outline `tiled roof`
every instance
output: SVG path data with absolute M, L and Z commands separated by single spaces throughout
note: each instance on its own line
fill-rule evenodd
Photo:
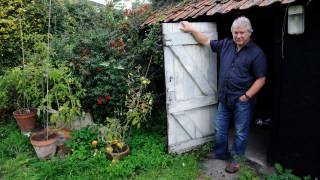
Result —
M 278 2 L 282 4 L 288 4 L 297 0 L 192 0 L 188 2 L 183 4 L 179 3 L 174 4 L 172 0 L 170 5 L 167 4 L 156 10 L 156 13 L 148 18 L 141 26 L 147 26 L 151 24 L 156 21 L 164 22 L 168 22 L 184 20 L 188 18 L 196 18 L 199 16 L 206 15 L 210 16 L 220 12 L 221 14 L 226 13 L 234 9 L 247 9 L 253 6 L 267 6 L 273 3 Z

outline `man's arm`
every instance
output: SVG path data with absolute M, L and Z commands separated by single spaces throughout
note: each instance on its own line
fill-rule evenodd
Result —
M 239 98 L 241 101 L 245 101 L 249 99 L 245 96 L 247 95 L 247 96 L 251 98 L 256 94 L 258 93 L 260 89 L 264 86 L 266 77 L 261 77 L 257 79 L 256 79 L 252 86 L 250 88 L 246 93 L 246 95 L 243 95 L 239 97 L 241 98 Z
M 200 32 L 195 28 L 188 22 L 186 21 L 182 21 L 181 23 L 183 27 L 179 28 L 183 31 L 192 33 L 192 34 L 197 41 L 202 44 L 206 46 L 210 47 L 210 39 L 204 35 L 204 34 Z

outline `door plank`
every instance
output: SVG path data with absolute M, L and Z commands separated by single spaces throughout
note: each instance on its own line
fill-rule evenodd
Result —
M 192 139 L 195 139 L 197 135 L 198 132 L 202 137 L 204 133 L 201 130 L 193 121 L 185 112 L 179 112 L 177 113 L 172 113 L 174 117 L 179 123 L 187 133 Z
M 169 109 L 169 113 L 171 113 L 188 110 L 202 107 L 207 106 L 214 105 L 212 104 L 217 104 L 217 100 L 216 96 L 201 96 L 196 98 L 183 100 L 175 101 L 169 104 L 168 105 Z
M 197 66 L 193 61 L 191 58 L 181 45 L 177 46 L 169 46 L 172 52 L 178 59 L 181 64 L 187 71 L 190 76 L 193 80 L 195 84 L 196 84 L 203 94 L 204 95 L 211 95 L 215 94 L 215 91 L 216 87 L 211 87 L 206 78 L 201 72 Z
M 199 44 L 192 35 L 193 34 L 187 33 L 182 34 L 180 33 L 172 33 L 164 35 L 164 45 L 168 46 L 185 45 L 195 45 Z M 214 33 L 202 33 L 208 37 L 210 37 L 214 36 Z
M 169 148 L 169 153 L 182 153 L 194 148 L 200 145 L 214 140 L 214 136 L 212 135 L 210 135 L 205 137 L 194 139 L 184 141 L 169 145 L 168 150 Z

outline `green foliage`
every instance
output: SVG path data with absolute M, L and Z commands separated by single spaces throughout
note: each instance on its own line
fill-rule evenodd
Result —
M 151 59 L 152 65 L 149 70 L 152 74 L 148 75 L 151 77 L 158 76 L 163 68 L 163 53 L 161 24 L 160 23 L 156 23 L 149 27 L 150 28 L 144 30 L 143 33 L 143 37 L 144 37 L 142 41 L 136 49 L 134 54 L 136 57 L 134 58 L 138 60 L 138 63 L 145 64 L 144 60 L 145 61 Z
M 154 27 L 149 30 L 145 30 L 141 29 L 140 24 L 148 15 L 148 5 L 143 6 L 137 6 L 136 9 L 127 10 L 118 10 L 108 6 L 95 13 L 89 8 L 83 8 L 82 14 L 85 14 L 84 18 L 88 19 L 90 16 L 90 21 L 82 21 L 76 25 L 64 28 L 73 31 L 60 31 L 59 36 L 57 35 L 52 44 L 57 52 L 54 59 L 60 63 L 68 64 L 73 70 L 73 74 L 79 81 L 87 91 L 86 95 L 81 101 L 84 109 L 91 111 L 96 122 L 101 122 L 107 117 L 112 117 L 115 110 L 119 110 L 125 107 L 126 95 L 128 91 L 127 80 L 127 75 L 141 65 L 144 65 L 140 72 L 144 75 L 148 68 L 146 64 L 150 61 L 152 62 L 149 68 L 150 74 L 148 78 L 151 82 L 155 75 L 161 74 L 159 66 L 162 62 L 162 47 L 158 44 L 161 44 L 161 32 L 160 25 Z
M 79 117 L 83 117 L 84 113 L 82 110 L 82 106 L 79 100 L 85 95 L 85 91 L 77 80 L 77 79 L 72 76 L 69 68 L 63 65 L 58 65 L 55 67 L 51 66 L 44 68 L 46 72 L 42 73 L 46 76 L 44 77 L 48 76 L 48 82 L 49 84 L 47 88 L 47 92 L 44 92 L 45 95 L 40 104 L 39 109 L 44 110 L 46 106 L 49 110 L 56 109 L 56 113 L 53 114 L 53 121 L 57 121 L 63 124 L 62 125 L 70 123 L 71 121 L 78 120 Z
M 23 31 L 23 34 L 30 35 L 38 33 L 40 34 L 44 34 L 46 29 L 46 9 L 47 11 L 46 1 L 42 0 L 38 0 L 36 3 L 34 0 L 2 0 L 0 3 L 0 35 L 1 33 L 0 40 L 1 40 L 0 47 L 0 64 L 2 68 L 3 66 L 12 67 L 22 63 L 21 59 L 22 55 L 21 51 L 20 18 Z M 25 50 L 32 52 L 32 47 L 34 42 L 30 41 L 27 44 L 25 41 Z
M 125 142 L 125 134 L 129 127 L 129 126 L 121 124 L 121 123 L 120 119 L 114 118 L 106 118 L 106 125 L 102 125 L 99 127 L 99 141 L 103 142 L 103 145 L 106 147 L 111 147 L 112 144 L 118 145 L 116 144 L 121 143 L 120 146 L 122 146 Z
M 26 62 L 23 68 L 17 67 L 11 75 L 0 76 L 0 91 L 5 103 L 0 102 L 0 108 L 10 109 L 12 101 L 27 99 L 27 105 L 40 106 L 40 110 L 44 110 L 44 106 L 51 110 L 56 110 L 60 113 L 52 115 L 52 121 L 63 120 L 68 122 L 75 115 L 79 115 L 82 106 L 87 110 L 91 110 L 95 118 L 102 121 L 108 117 L 114 117 L 114 112 L 126 112 L 127 108 L 131 109 L 128 114 L 121 114 L 119 118 L 123 121 L 126 115 L 130 123 L 139 127 L 142 121 L 146 124 L 152 109 L 154 96 L 151 89 L 147 90 L 145 86 L 150 83 L 150 88 L 154 87 L 153 79 L 162 73 L 162 66 L 161 25 L 157 24 L 149 29 L 141 29 L 140 24 L 149 14 L 148 6 L 136 4 L 135 10 L 119 10 L 113 9 L 109 6 L 98 11 L 87 3 L 75 3 L 71 0 L 63 0 L 53 1 L 51 23 L 52 30 L 49 38 L 51 42 L 50 61 L 47 60 L 46 33 L 48 10 L 47 2 L 41 0 L 36 6 L 33 1 L 19 0 L 10 1 L 5 0 L 0 8 L 8 8 L 11 2 L 19 2 L 20 4 L 12 4 L 13 10 L 23 5 L 29 9 L 39 8 L 30 13 L 30 22 L 26 19 L 27 15 L 21 12 L 23 34 L 23 40 L 25 44 Z M 130 153 L 126 158 L 113 165 L 106 159 L 105 150 L 105 145 L 99 136 L 98 128 L 89 127 L 72 132 L 73 140 L 67 143 L 73 153 L 64 157 L 58 155 L 47 161 L 37 159 L 32 148 L 25 137 L 18 134 L 10 135 L 4 142 L 16 141 L 21 149 L 15 146 L 10 150 L 6 147 L 1 147 L 0 170 L 6 179 L 88 179 L 94 177 L 98 179 L 115 179 L 135 177 L 140 173 L 147 171 L 157 171 L 162 168 L 170 168 L 176 157 L 166 154 L 165 124 L 161 129 L 161 135 L 154 133 L 150 134 L 142 131 L 127 132 L 126 141 L 130 146 Z M 14 10 L 11 15 L 15 18 L 10 25 L 15 32 L 12 37 L 5 40 L 2 47 L 7 50 L 1 57 L 1 63 L 10 66 L 21 64 L 20 37 L 18 18 Z M 49 93 L 44 92 L 46 84 L 44 80 L 48 77 L 49 83 Z M 134 79 L 133 83 L 128 85 L 128 74 Z M 92 140 L 98 140 L 97 147 L 92 144 Z M 12 46 L 15 51 L 12 51 L 5 46 Z M 188 161 L 180 157 L 178 161 Z M 84 88 L 87 92 L 83 98 Z M 10 162 L 16 165 L 14 167 L 10 166 Z M 195 166 L 195 170 L 199 170 L 199 166 Z M 18 78 L 18 87 L 15 83 Z M 139 72 L 134 71 L 139 67 Z M 8 14 L 7 11 L 0 11 Z M 8 30 L 8 26 L 3 26 Z M 77 100 L 81 97 L 81 102 Z M 166 117 L 164 112 L 162 117 Z M 4 155 L 9 152 L 9 156 Z M 150 66 L 146 65 L 151 62 Z
M 0 40 L 1 40 L 0 47 L 0 67 L 13 67 L 22 64 L 21 38 L 20 23 L 21 18 L 21 26 L 23 37 L 22 37 L 24 44 L 24 49 L 26 53 L 30 53 L 36 50 L 35 43 L 44 42 L 48 39 L 42 37 L 45 37 L 47 33 L 48 22 L 48 14 L 49 10 L 48 2 L 44 0 L 2 0 L 0 3 L 0 35 L 1 33 Z M 59 34 L 62 32 L 67 32 L 72 33 L 77 32 L 75 28 L 81 24 L 84 24 L 88 27 L 94 24 L 93 17 L 98 17 L 99 15 L 94 7 L 86 2 L 81 3 L 70 0 L 59 0 L 55 1 L 52 1 L 51 16 L 51 34 Z
M 93 26 L 94 25 L 95 25 L 94 19 L 97 19 L 99 15 L 97 12 L 97 9 L 90 4 L 88 2 L 84 1 L 77 2 L 73 0 L 55 0 L 57 1 L 52 1 L 52 18 L 51 23 L 52 29 L 52 33 L 58 35 L 58 34 L 67 32 L 68 33 L 72 33 L 72 34 L 77 32 L 77 27 L 82 26 L 84 26 L 88 28 Z
M 102 152 L 95 153 L 95 147 L 90 143 L 97 138 L 96 130 L 92 129 L 84 128 L 71 134 L 74 140 L 70 143 L 70 148 L 74 147 L 72 155 L 52 157 L 50 160 L 42 160 L 37 158 L 28 138 L 20 134 L 15 122 L 0 127 L 0 133 L 1 137 L 4 141 L 0 141 L 0 170 L 4 179 L 74 179 L 126 179 L 130 177 L 135 177 L 139 174 L 149 171 L 159 171 L 164 168 L 170 169 L 174 161 L 184 162 L 189 168 L 194 160 L 188 163 L 188 154 L 183 157 L 175 157 L 165 153 L 166 149 L 166 138 L 160 136 L 155 133 L 150 133 L 139 131 L 131 132 L 129 140 L 131 150 L 128 156 L 112 166 L 110 161 L 106 159 L 106 154 Z M 194 171 L 198 171 L 200 166 L 196 166 Z M 102 147 L 98 144 L 98 148 Z
M 134 72 L 128 74 L 127 84 L 128 88 L 128 92 L 126 96 L 126 100 L 125 105 L 127 108 L 127 112 L 125 113 L 126 117 L 126 124 L 134 126 L 137 126 L 137 128 L 141 128 L 141 123 L 143 123 L 147 122 L 148 117 L 150 117 L 153 105 L 153 97 L 151 92 L 143 92 L 146 91 L 147 86 L 150 82 L 151 81 L 141 74 L 141 68 L 139 65 Z
M 0 146 L 0 157 L 6 158 L 14 158 L 21 154 L 26 154 L 31 155 L 35 154 L 31 151 L 30 152 L 30 147 L 32 147 L 29 141 L 28 137 L 25 136 L 21 134 L 16 122 L 12 122 L 10 123 L 5 125 L 1 125 L 0 128 L 0 139 L 1 137 Z M 0 159 L 3 160 L 2 158 Z
M 310 176 L 306 176 L 302 178 L 299 177 L 293 174 L 293 171 L 290 169 L 283 169 L 283 168 L 279 163 L 275 163 L 274 167 L 275 167 L 276 172 L 270 173 L 264 172 L 258 169 L 253 169 L 248 167 L 250 166 L 241 166 L 239 172 L 239 178 L 242 180 L 257 180 L 261 179 L 268 180 L 299 180 L 303 179 L 306 180 L 310 180 L 311 178 Z
M 293 174 L 291 169 L 283 169 L 283 168 L 279 163 L 275 163 L 275 166 L 276 172 L 275 172 L 271 174 L 264 174 L 264 178 L 268 180 L 298 180 L 305 179 L 303 180 L 311 179 L 310 175 L 303 178 L 301 178 Z
M 262 179 L 262 175 L 261 172 L 260 172 L 256 169 L 252 169 L 247 166 L 240 166 L 239 173 L 239 179 L 242 180 L 257 180 Z
M 97 129 L 93 127 L 84 127 L 79 130 L 75 130 L 71 132 L 72 139 L 71 141 L 67 141 L 67 146 L 72 152 L 71 159 L 78 159 L 82 160 L 87 159 L 91 157 L 93 157 L 95 151 L 95 147 L 91 144 L 93 140 L 97 140 L 98 138 L 98 129 Z
M 67 123 L 77 118 L 82 116 L 82 111 L 80 102 L 80 98 L 84 96 L 84 91 L 81 86 L 81 85 L 71 74 L 69 68 L 63 65 L 58 65 L 54 66 L 49 64 L 33 62 L 26 65 L 22 68 L 18 67 L 12 69 L 3 76 L 0 77 L 0 98 L 3 100 L 0 104 L 0 109 L 8 110 L 17 109 L 28 107 L 34 107 L 46 113 L 45 108 L 51 109 L 56 109 L 57 113 L 54 114 L 53 119 L 54 121 L 58 120 Z M 48 87 L 47 84 L 47 79 L 48 81 Z
M 140 180 L 146 180 L 151 179 L 158 180 L 163 179 L 178 180 L 182 179 L 187 180 L 202 179 L 206 179 L 202 177 L 201 162 L 197 157 L 197 153 L 193 152 L 189 152 L 191 153 L 187 153 L 180 155 L 175 156 L 173 159 L 172 165 L 168 166 L 168 168 L 164 168 L 145 171 L 142 171 L 140 175 L 136 177 L 135 178 L 135 179 Z
M 16 67 L 11 69 L 5 73 L 5 75 L 0 77 L 0 98 L 3 100 L 0 104 L 0 109 L 9 110 L 9 111 L 28 107 L 38 107 L 41 101 L 44 96 L 43 83 L 44 78 L 43 77 L 44 72 L 38 67 L 33 64 L 29 64 L 23 67 Z
M 129 136 L 126 141 L 130 146 L 131 148 L 131 157 L 126 158 L 122 161 L 130 161 L 142 170 L 149 170 L 167 166 L 173 162 L 173 160 L 171 156 L 165 153 L 166 151 L 166 146 L 167 142 L 165 137 L 162 137 L 155 133 L 148 133 L 137 130 L 134 132 L 134 136 L 131 137 Z
M 134 9 L 127 9 L 123 10 L 113 9 L 112 6 L 107 6 L 98 10 L 86 2 L 75 3 L 73 0 L 60 0 L 56 1 L 52 1 L 51 20 L 51 32 L 50 39 L 52 47 L 51 52 L 53 59 L 49 61 L 54 61 L 58 64 L 64 64 L 73 69 L 72 75 L 76 77 L 81 84 L 83 88 L 87 90 L 86 96 L 80 100 L 84 110 L 91 111 L 97 121 L 102 121 L 107 117 L 112 116 L 114 111 L 123 107 L 126 100 L 125 96 L 128 91 L 126 80 L 129 73 L 134 70 L 137 66 L 146 64 L 150 61 L 153 63 L 147 68 L 146 66 L 142 68 L 143 73 L 149 69 L 150 74 L 147 78 L 152 82 L 153 78 L 159 75 L 161 71 L 163 55 L 161 43 L 161 26 L 158 24 L 148 29 L 142 29 L 140 25 L 150 14 L 149 6 L 136 3 Z M 3 10 L 1 16 L 5 17 L 0 23 L 4 23 L 2 30 L 7 29 L 3 33 L 11 36 L 6 39 L 2 43 L 4 52 L 1 56 L 0 64 L 7 64 L 4 66 L 14 66 L 22 64 L 21 53 L 21 42 L 19 22 L 19 17 L 21 17 L 24 47 L 26 61 L 33 61 L 33 58 L 27 59 L 37 53 L 40 59 L 46 58 L 44 52 L 47 42 L 47 31 L 48 5 L 46 1 L 41 0 L 36 3 L 31 0 L 18 0 L 10 1 L 6 0 L 0 3 Z M 8 45 L 12 46 L 12 48 L 4 47 Z M 5 73 L 1 71 L 0 75 Z M 4 35 L 1 37 L 8 37 Z M 105 97 L 112 97 L 108 99 Z
M 21 72 L 22 71 L 18 71 L 15 69 L 11 70 L 9 70 L 4 76 L 0 76 L 0 100 L 1 98 L 0 105 L 0 109 L 8 111 L 11 111 L 17 109 L 17 102 L 19 98 L 20 94 L 19 95 L 16 89 L 19 80 L 24 80 L 25 78 Z

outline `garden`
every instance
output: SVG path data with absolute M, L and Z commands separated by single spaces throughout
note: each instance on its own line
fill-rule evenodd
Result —
M 112 2 L 100 7 L 87 2 L 32 0 L 6 0 L 0 2 L 1 15 L 0 76 L 0 108 L 1 112 L 0 133 L 0 177 L 4 179 L 115 179 L 157 179 L 161 178 L 176 179 L 195 179 L 202 175 L 200 160 L 201 149 L 182 155 L 167 154 L 166 115 L 162 83 L 163 75 L 163 56 L 161 40 L 161 24 L 146 28 L 139 25 L 148 17 L 152 15 L 152 4 L 137 3 L 130 9 L 117 9 Z M 90 124 L 79 126 L 73 125 L 89 116 Z
M 116 9 L 112 0 L 105 6 L 96 6 L 85 1 L 59 0 L 54 1 L 40 0 L 1 0 L 0 5 L 0 111 L 0 179 L 207 179 L 202 166 L 203 154 L 213 147 L 210 143 L 183 154 L 167 154 L 167 129 L 164 86 L 163 50 L 160 23 L 155 23 L 149 27 L 141 27 L 142 22 L 150 16 L 154 16 L 152 9 L 156 6 L 157 0 L 152 4 L 135 3 L 131 9 Z M 240 173 L 241 179 L 255 179 L 260 176 L 279 178 L 275 174 L 267 176 L 245 168 Z M 285 178 L 291 175 L 291 171 L 285 171 L 278 165 L 279 170 Z M 75 125 L 88 117 L 91 123 L 80 126 Z

